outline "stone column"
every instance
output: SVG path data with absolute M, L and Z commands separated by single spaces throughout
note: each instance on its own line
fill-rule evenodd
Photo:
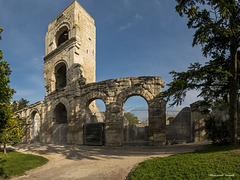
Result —
M 148 145 L 158 146 L 166 144 L 166 102 L 159 99 L 155 99 L 151 101 L 149 105 L 149 123 L 148 140 Z
M 123 135 L 122 131 L 123 131 L 122 125 L 123 127 L 123 111 L 121 107 L 121 106 L 114 104 L 116 103 L 111 103 L 106 107 L 105 122 L 106 122 L 105 127 L 105 145 L 108 146 L 122 146 Z

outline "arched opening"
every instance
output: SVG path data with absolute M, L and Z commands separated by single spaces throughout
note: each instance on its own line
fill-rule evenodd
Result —
M 40 127 L 41 122 L 39 113 L 37 111 L 33 111 L 31 115 L 32 126 L 31 129 L 30 133 L 31 135 L 31 141 L 34 142 L 39 141 Z
M 124 105 L 124 109 L 123 130 L 123 134 L 124 144 L 132 144 L 147 145 L 148 135 L 148 127 L 149 123 L 148 114 L 148 105 L 145 99 L 140 96 L 131 96 L 125 101 Z
M 105 111 L 106 109 L 105 104 L 101 99 L 97 99 L 92 101 L 91 102 L 87 108 L 86 124 L 87 123 L 95 123 L 99 122 L 103 123 L 105 120 Z
M 105 112 L 106 108 L 104 102 L 100 99 L 95 99 L 97 100 L 92 100 L 91 103 L 87 106 L 86 111 L 85 121 L 84 128 L 84 134 L 83 138 L 84 144 L 89 145 L 104 145 L 105 141 L 105 128 L 104 124 L 105 120 Z
M 56 81 L 55 86 L 56 86 L 56 90 L 63 88 L 66 86 L 66 67 L 65 63 L 61 62 L 63 63 L 59 63 L 55 68 L 55 77 Z
M 67 123 L 67 111 L 65 106 L 61 103 L 59 103 L 56 107 L 54 111 L 55 116 L 55 120 L 56 124 L 62 124 Z
M 66 144 L 67 142 L 67 121 L 68 123 L 67 116 L 67 110 L 65 106 L 61 103 L 60 103 L 58 104 L 57 104 L 54 110 L 54 117 L 53 134 L 53 143 L 56 144 Z
M 59 46 L 69 39 L 69 35 L 68 28 L 65 26 L 63 27 L 58 31 L 56 35 L 57 47 Z

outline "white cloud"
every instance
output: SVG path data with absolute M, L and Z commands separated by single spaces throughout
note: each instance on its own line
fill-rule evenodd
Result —
M 135 15 L 135 19 L 140 20 L 144 18 L 139 14 L 138 13 Z
M 127 23 L 126 25 L 120 27 L 119 29 L 122 31 L 123 31 L 132 27 L 133 23 L 129 23 L 131 22 Z
M 16 89 L 16 93 L 14 95 L 15 98 L 20 98 L 28 96 L 34 95 L 34 90 L 32 89 L 18 89 L 20 90 Z
M 138 13 L 136 14 L 135 14 L 134 18 L 136 19 L 134 21 L 136 22 L 129 22 L 125 25 L 124 25 L 119 28 L 121 32 L 122 31 L 123 31 L 130 28 L 137 23 L 137 20 L 141 20 L 144 18 Z

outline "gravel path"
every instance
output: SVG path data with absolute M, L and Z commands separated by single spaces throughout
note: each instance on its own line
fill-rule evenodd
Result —
M 60 145 L 52 145 L 31 144 L 29 145 L 23 144 L 16 148 L 17 151 L 25 153 L 40 155 L 49 159 L 49 162 L 45 165 L 41 167 L 28 171 L 25 176 L 12 179 L 23 180 L 79 180 L 77 179 L 86 180 L 125 180 L 131 170 L 141 162 L 152 157 L 165 157 L 170 155 L 191 152 L 197 149 L 202 149 L 210 144 L 206 141 L 202 142 L 185 144 L 179 145 L 166 146 L 158 147 L 115 147 L 93 146 L 82 146 Z

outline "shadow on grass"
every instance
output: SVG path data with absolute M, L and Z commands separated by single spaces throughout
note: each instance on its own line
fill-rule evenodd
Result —
M 209 147 L 205 149 L 199 150 L 194 151 L 197 153 L 209 153 L 216 152 L 225 151 L 229 151 L 233 150 L 240 149 L 240 143 L 236 146 L 232 146 L 228 144 L 213 144 L 209 145 Z

